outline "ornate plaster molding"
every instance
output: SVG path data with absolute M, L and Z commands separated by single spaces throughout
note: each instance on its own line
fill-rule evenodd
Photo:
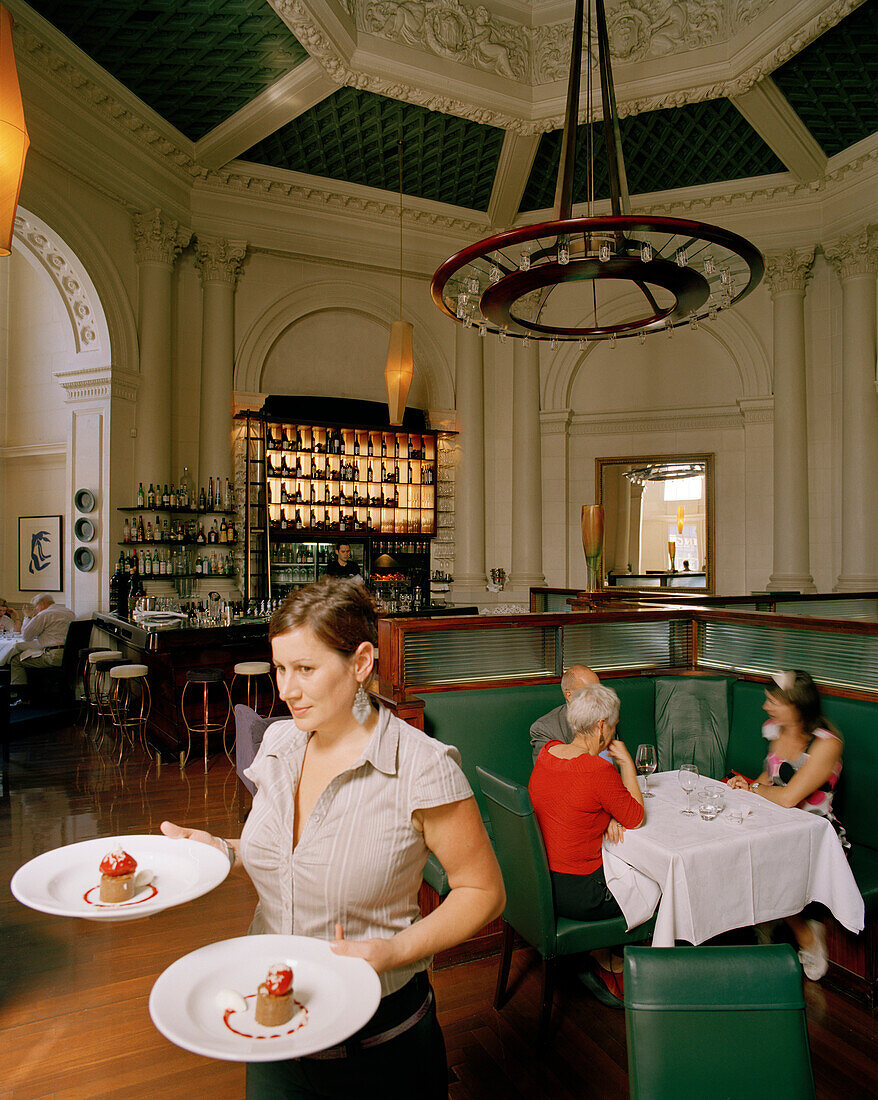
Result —
M 247 243 L 243 241 L 233 241 L 207 236 L 197 236 L 196 241 L 196 250 L 195 263 L 201 275 L 202 283 L 221 283 L 235 287 L 247 252 Z
M 152 151 L 156 157 L 172 166 L 179 175 L 192 178 L 204 175 L 205 169 L 196 163 L 192 154 L 166 133 L 160 132 L 146 117 L 111 93 L 107 85 L 100 84 L 26 24 L 26 13 L 17 11 L 14 37 L 17 62 L 29 64 L 48 82 L 60 87 L 70 96 L 86 103 L 102 117 L 116 132 L 132 138 Z
M 842 281 L 855 276 L 878 273 L 878 230 L 872 227 L 864 227 L 855 232 L 843 235 L 834 241 L 823 245 L 824 254 Z
M 135 255 L 138 263 L 162 264 L 172 267 L 179 254 L 189 243 L 192 237 L 192 231 L 180 225 L 178 221 L 168 217 L 157 207 L 146 213 L 133 213 L 132 220 L 135 244 Z
M 39 226 L 20 210 L 15 219 L 15 239 L 35 256 L 49 275 L 64 302 L 73 327 L 76 352 L 102 350 L 96 319 L 97 313 L 89 295 L 65 250 L 42 226 Z
M 549 410 L 540 413 L 541 432 L 542 436 L 553 435 L 566 435 L 572 420 L 572 413 L 570 409 L 563 409 L 559 410 Z
M 668 432 L 716 430 L 728 428 L 740 429 L 743 425 L 741 412 L 737 407 L 717 406 L 686 411 L 670 410 L 659 410 L 649 413 L 640 414 L 628 412 L 576 415 L 572 417 L 569 429 L 570 436 L 625 434 L 649 432 Z
M 135 401 L 140 379 L 136 373 L 104 366 L 100 367 L 80 367 L 68 370 L 54 372 L 55 379 L 64 390 L 66 403 L 117 398 L 131 402 Z
M 765 254 L 765 280 L 773 300 L 777 293 L 794 291 L 803 292 L 812 275 L 815 256 L 815 245 L 798 248 L 790 248 L 783 251 Z
M 737 401 L 745 427 L 755 424 L 765 424 L 772 423 L 774 419 L 774 400 L 773 395 L 759 398 L 741 399 Z

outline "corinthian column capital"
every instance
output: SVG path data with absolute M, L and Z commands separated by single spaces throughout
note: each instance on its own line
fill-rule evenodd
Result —
M 772 299 L 780 292 L 789 291 L 804 291 L 811 276 L 815 255 L 814 245 L 765 254 L 765 280 L 768 286 Z
M 214 282 L 236 286 L 247 250 L 247 243 L 243 241 L 231 241 L 220 238 L 199 235 L 196 240 L 196 265 L 201 273 L 202 283 Z
M 874 274 L 878 269 L 878 232 L 868 227 L 864 227 L 859 230 L 849 234 L 842 235 L 834 241 L 823 245 L 824 254 L 841 280 L 859 275 Z
M 158 207 L 148 212 L 132 214 L 132 219 L 135 243 L 136 258 L 138 263 L 161 263 L 172 267 L 181 250 L 187 246 L 192 236 L 192 232 L 184 227 L 177 221 L 166 217 Z

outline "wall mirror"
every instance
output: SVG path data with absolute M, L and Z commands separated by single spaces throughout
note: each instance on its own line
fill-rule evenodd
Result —
M 598 501 L 604 508 L 603 587 L 653 590 L 657 588 L 699 592 L 714 592 L 714 454 L 683 454 L 596 458 L 596 482 Z

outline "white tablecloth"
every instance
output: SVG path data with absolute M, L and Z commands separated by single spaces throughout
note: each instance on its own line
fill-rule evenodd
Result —
M 864 926 L 864 904 L 838 838 L 828 820 L 805 811 L 784 808 L 748 791 L 726 790 L 726 811 L 711 822 L 681 814 L 686 798 L 673 771 L 652 776 L 649 786 L 655 797 L 646 800 L 646 821 L 640 829 L 627 831 L 620 845 L 604 845 L 604 867 L 608 885 L 632 928 L 654 912 L 657 889 L 661 891 L 653 942 L 656 947 L 673 946 L 676 939 L 697 944 L 728 930 L 799 913 L 811 901 L 823 902 L 846 928 L 857 934 Z M 742 824 L 730 822 L 727 809 L 735 804 L 751 811 Z M 699 789 L 715 781 L 702 780 Z M 697 806 L 697 794 L 692 795 L 692 806 Z
M 7 665 L 13 654 L 16 643 L 21 640 L 21 635 L 17 635 L 13 637 L 0 639 L 0 666 Z

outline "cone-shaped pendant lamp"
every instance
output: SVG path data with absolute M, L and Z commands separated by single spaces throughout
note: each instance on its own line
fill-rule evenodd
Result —
M 388 352 L 384 374 L 388 398 L 389 421 L 391 425 L 402 425 L 407 398 L 413 377 L 413 325 L 400 319 L 392 323 Z M 399 315 L 402 315 L 403 248 L 402 139 L 398 143 L 399 173 L 399 246 L 400 250 L 399 271 Z
M 13 24 L 12 16 L 6 8 L 0 5 L 0 256 L 10 255 L 16 212 L 27 151 L 30 143 L 26 127 L 14 56 L 12 32 Z

